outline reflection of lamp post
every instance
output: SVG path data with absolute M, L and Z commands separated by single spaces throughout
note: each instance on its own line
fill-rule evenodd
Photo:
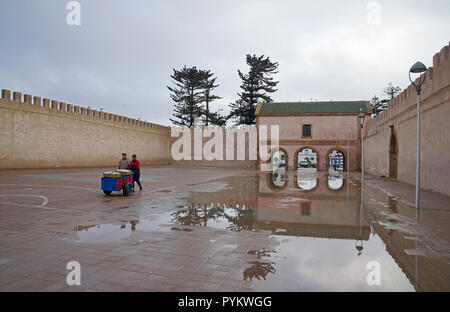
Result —
M 364 186 L 364 180 L 362 180 L 361 183 L 361 198 L 360 207 L 359 226 L 359 241 L 358 239 L 355 243 L 355 248 L 356 248 L 358 252 L 358 256 L 360 256 L 362 253 L 363 248 L 362 235 L 362 222 L 363 206 L 364 194 L 363 190 Z
M 363 190 L 364 186 L 364 181 L 362 178 L 361 183 L 361 198 L 360 207 L 359 226 L 359 240 L 356 241 L 355 246 L 358 252 L 358 256 L 360 256 L 362 253 L 363 248 L 362 235 L 362 220 L 363 208 L 364 194 Z
M 360 113 L 358 116 L 358 121 L 360 125 L 361 129 L 361 184 L 363 183 L 364 179 L 364 135 L 363 130 L 365 118 L 365 114 L 363 113 L 362 109 L 360 109 Z
M 357 255 L 360 256 L 362 254 L 362 250 L 364 249 L 362 240 L 360 239 L 361 240 L 357 240 L 355 244 L 355 248 L 357 249 L 358 253 Z
M 425 80 L 427 67 L 421 62 L 416 62 L 411 68 L 409 72 L 409 78 L 411 82 L 415 87 L 417 92 L 417 124 L 416 147 L 416 177 L 415 200 L 415 208 L 418 209 L 419 207 L 419 202 L 420 180 L 420 100 L 421 88 Z M 416 85 L 411 78 L 411 73 L 419 74 L 419 83 Z

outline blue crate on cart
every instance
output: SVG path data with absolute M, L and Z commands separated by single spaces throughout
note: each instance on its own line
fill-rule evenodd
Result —
M 102 177 L 101 182 L 101 187 L 103 191 L 120 191 L 125 184 L 125 183 L 129 183 L 131 186 L 133 182 L 133 175 L 127 175 L 129 176 L 125 176 L 116 178 L 106 177 Z

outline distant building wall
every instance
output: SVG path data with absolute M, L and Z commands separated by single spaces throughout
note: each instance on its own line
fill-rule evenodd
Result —
M 318 170 L 323 171 L 328 170 L 328 156 L 332 150 L 339 150 L 344 154 L 345 166 L 347 170 L 347 160 L 349 160 L 350 166 L 350 171 L 360 170 L 360 127 L 357 120 L 357 114 L 307 114 L 295 116 L 257 116 L 257 125 L 279 125 L 279 143 L 280 147 L 287 155 L 287 168 L 290 170 L 296 170 L 298 153 L 301 149 L 310 148 L 317 153 L 318 161 Z M 302 131 L 304 125 L 311 125 L 311 137 L 303 137 Z M 261 160 L 261 164 L 268 162 Z
M 411 85 L 389 103 L 388 109 L 380 114 L 375 118 L 367 121 L 365 128 L 365 169 L 368 173 L 380 176 L 391 177 L 411 184 L 415 184 L 416 152 L 416 117 L 417 111 L 416 107 L 417 95 L 415 88 Z M 421 188 L 430 190 L 450 195 L 450 185 L 449 181 L 450 171 L 450 73 L 449 46 L 445 46 L 442 50 L 433 57 L 433 66 L 428 69 L 425 82 L 422 88 L 421 101 Z
M 11 91 L 3 89 L 0 101 L 0 169 L 38 168 L 85 167 L 117 166 L 123 152 L 127 152 L 130 157 L 135 152 L 143 165 L 158 164 L 168 164 L 170 155 L 169 146 L 170 128 L 163 126 L 74 105 L 30 95 L 14 92 L 11 100 Z
M 197 139 L 201 143 L 200 147 L 203 148 L 207 142 L 212 138 L 208 136 L 195 136 L 194 128 L 203 133 L 208 127 L 190 127 L 190 160 L 175 160 L 171 157 L 170 164 L 197 166 L 202 167 L 206 166 L 236 168 L 257 168 L 259 163 L 269 163 L 271 159 L 265 160 L 260 159 L 259 148 L 256 154 L 258 160 L 251 160 L 249 154 L 250 145 L 248 133 L 245 137 L 245 160 L 237 160 L 238 141 L 236 133 L 232 145 L 227 143 L 227 131 L 233 129 L 239 132 L 245 127 L 250 130 L 255 132 L 255 138 L 260 138 L 261 133 L 258 127 L 266 125 L 268 153 L 272 144 L 271 133 L 272 126 L 278 126 L 279 132 L 279 147 L 286 155 L 286 161 L 287 169 L 292 170 L 297 169 L 297 153 L 304 148 L 311 148 L 317 153 L 318 161 L 318 170 L 324 171 L 328 170 L 328 157 L 333 150 L 341 151 L 344 155 L 344 166 L 347 167 L 347 157 L 349 157 L 350 171 L 360 170 L 360 129 L 357 119 L 357 114 L 317 114 L 301 116 L 257 116 L 257 126 L 222 127 L 222 139 L 223 145 L 222 160 L 206 160 L 203 154 L 199 154 L 200 159 L 196 159 L 194 146 Z M 302 137 L 302 124 L 311 124 L 311 138 Z M 234 160 L 227 158 L 227 149 L 234 149 Z M 171 137 L 171 151 L 174 150 L 173 143 L 181 139 L 181 134 L 177 137 Z

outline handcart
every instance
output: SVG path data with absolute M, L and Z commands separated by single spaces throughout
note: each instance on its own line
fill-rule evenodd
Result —
M 119 177 L 102 177 L 101 182 L 101 187 L 103 191 L 106 195 L 110 195 L 113 191 L 120 191 L 122 190 L 124 196 L 128 196 L 131 192 L 132 194 L 133 175 L 131 174 L 132 175 L 127 175 Z

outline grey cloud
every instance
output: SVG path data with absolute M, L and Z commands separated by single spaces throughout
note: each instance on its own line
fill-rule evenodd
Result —
M 66 1 L 56 0 L 28 1 L 24 0 L 8 1 L 2 0 L 0 4 L 0 87 L 53 98 L 80 105 L 102 108 L 107 111 L 160 123 L 167 124 L 173 108 L 166 86 L 170 83 L 172 68 L 194 65 L 210 69 L 217 74 L 220 86 L 216 92 L 224 98 L 213 106 L 228 111 L 228 103 L 236 98 L 240 83 L 236 69 L 246 70 L 244 59 L 246 53 L 266 54 L 279 63 L 279 91 L 272 97 L 278 101 L 346 99 L 370 99 L 375 93 L 381 95 L 383 88 L 390 80 L 404 88 L 408 83 L 407 72 L 413 61 L 422 60 L 431 67 L 432 55 L 448 44 L 450 4 L 446 1 L 433 1 L 433 6 L 419 1 L 379 1 L 381 8 L 381 24 L 375 28 L 366 24 L 366 1 L 199 1 L 93 1 L 81 0 L 82 26 L 67 26 L 66 21 Z

